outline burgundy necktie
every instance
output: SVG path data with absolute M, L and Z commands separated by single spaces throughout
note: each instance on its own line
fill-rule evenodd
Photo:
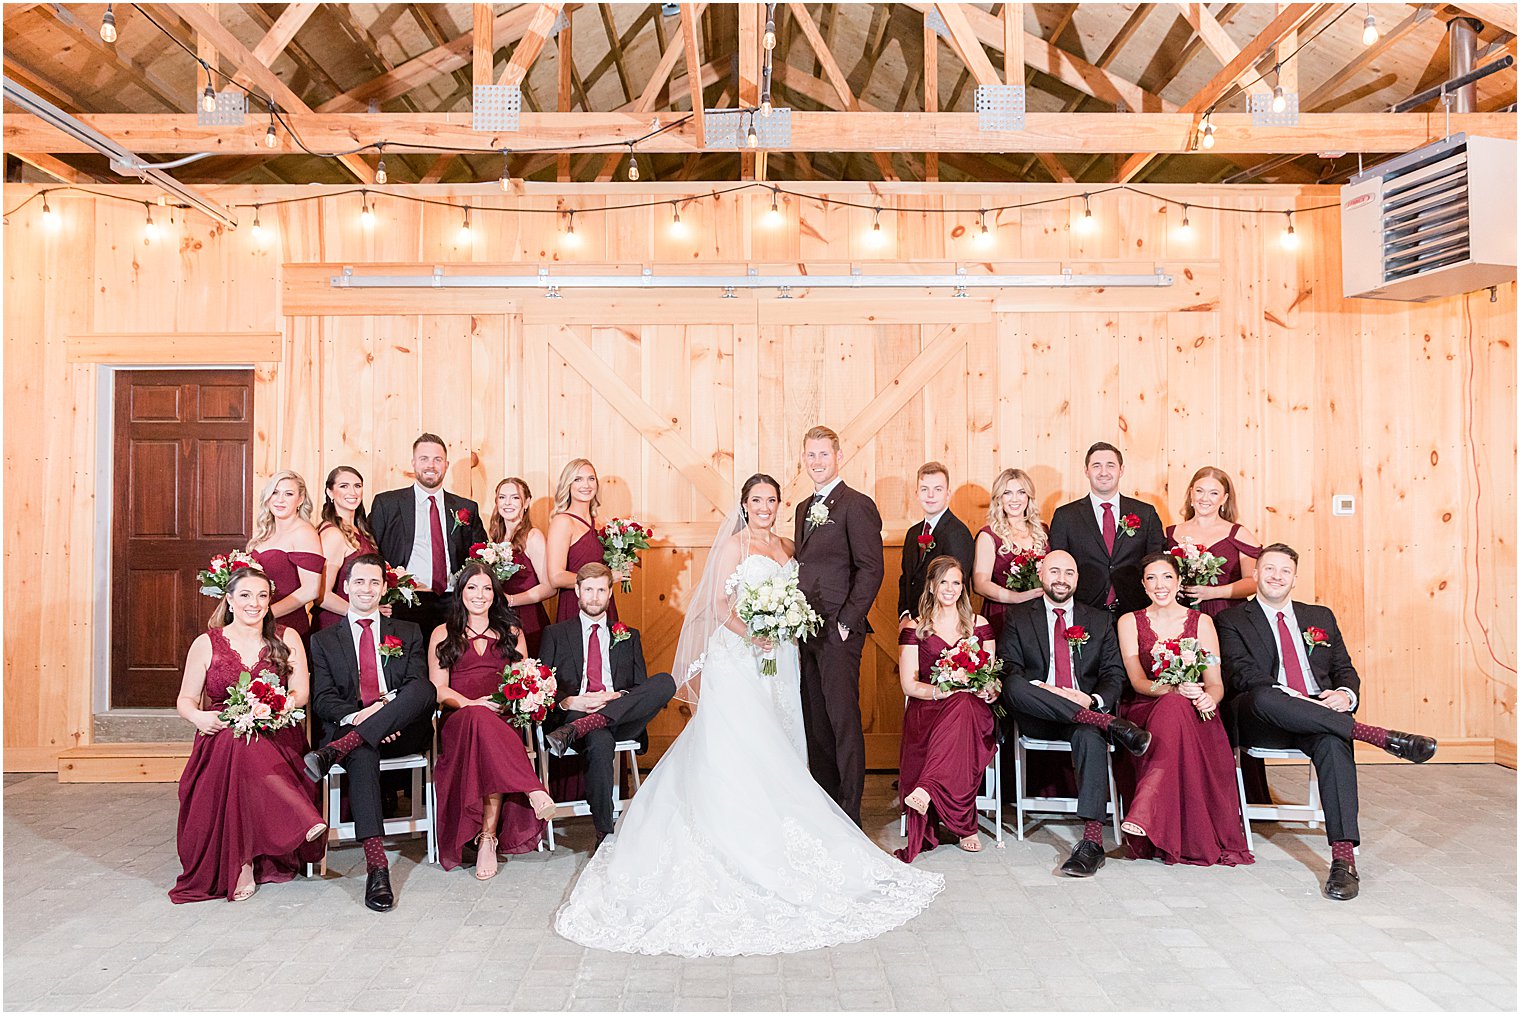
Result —
M 602 675 L 603 671 L 602 656 L 598 632 L 601 624 L 594 624 L 590 630 L 587 654 L 586 675 L 588 692 L 601 692 L 605 690 L 605 686 Z
M 1064 619 L 1065 609 L 1053 609 L 1055 616 L 1054 636 L 1055 686 L 1062 688 L 1074 688 L 1070 642 L 1067 638 L 1067 625 Z
M 1116 543 L 1117 533 L 1112 504 L 1105 501 L 1102 505 L 1103 513 L 1103 520 L 1102 525 L 1104 542 L 1108 553 L 1111 557 Z M 1112 605 L 1117 599 L 1116 593 L 1110 584 L 1104 605 Z
M 375 636 L 372 627 L 374 619 L 364 619 L 357 621 L 361 628 L 359 651 L 359 688 L 361 705 L 366 707 L 381 698 Z
M 1289 688 L 1303 695 L 1308 695 L 1307 685 L 1301 668 L 1292 634 L 1286 622 L 1284 612 L 1277 611 L 1277 628 L 1285 678 Z
M 431 586 L 433 592 L 440 594 L 446 591 L 447 581 L 447 562 L 443 532 L 436 496 L 429 496 L 430 514 L 430 534 L 432 565 Z

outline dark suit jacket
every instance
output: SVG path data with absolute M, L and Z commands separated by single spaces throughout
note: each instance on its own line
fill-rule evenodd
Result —
M 323 737 L 336 728 L 343 717 L 361 709 L 359 689 L 359 666 L 350 626 L 345 618 L 344 622 L 322 629 L 311 636 L 311 695 L 312 711 L 323 725 Z M 387 636 L 397 636 L 403 643 L 403 654 L 394 657 L 380 656 L 381 672 L 388 690 L 396 690 L 414 680 L 427 680 L 426 643 L 417 624 L 381 616 L 378 623 L 377 645 Z
M 1089 641 L 1081 649 L 1072 651 L 1073 678 L 1076 685 L 1082 692 L 1102 698 L 1102 711 L 1115 714 L 1127 680 L 1113 618 L 1107 610 L 1073 601 L 1072 624 L 1082 626 L 1089 633 Z M 1004 626 L 997 645 L 997 654 L 1004 664 L 1002 677 L 1005 687 L 1015 678 L 1044 683 L 1051 664 L 1051 648 L 1044 602 L 1042 597 L 1009 606 L 1004 615 Z M 1012 698 L 1005 689 L 1006 704 L 1012 705 Z
M 1228 692 L 1236 694 L 1276 685 L 1280 660 L 1277 632 L 1259 604 L 1254 598 L 1220 613 L 1215 619 L 1220 645 L 1222 671 Z M 1321 690 L 1348 689 L 1359 699 L 1360 681 L 1332 611 L 1328 607 L 1293 601 L 1293 612 L 1299 626 L 1298 638 L 1309 625 L 1326 631 L 1330 643 L 1307 652 L 1310 671 Z
M 1164 531 L 1156 510 L 1148 503 L 1121 495 L 1116 528 L 1124 515 L 1136 514 L 1142 522 L 1134 536 L 1128 536 L 1116 529 L 1114 553 L 1109 555 L 1089 496 L 1061 505 L 1053 514 L 1049 530 L 1049 549 L 1065 550 L 1075 557 L 1079 574 L 1076 598 L 1087 605 L 1103 608 L 1111 584 L 1117 597 L 1120 614 L 1147 607 L 1149 600 L 1143 589 L 1140 561 L 1149 554 L 1163 551 L 1166 546 Z
M 916 616 L 924 586 L 924 582 L 928 565 L 937 556 L 954 556 L 960 564 L 966 586 L 970 590 L 974 557 L 974 537 L 966 526 L 952 511 L 946 510 L 932 534 L 935 543 L 926 555 L 919 552 L 918 539 L 923 527 L 921 523 L 910 528 L 904 538 L 902 550 L 902 568 L 899 580 L 898 613 L 900 617 L 905 613 Z
M 557 701 L 579 694 L 585 670 L 585 659 L 579 614 L 569 620 L 549 625 L 543 629 L 538 660 L 554 669 L 557 686 Z M 626 691 L 644 683 L 647 678 L 646 666 L 639 630 L 629 627 L 630 637 L 610 646 L 606 651 L 612 690 Z M 546 728 L 555 728 L 564 722 L 565 710 L 555 707 L 545 724 Z
M 369 515 L 370 524 L 381 556 L 392 566 L 407 567 L 415 536 L 416 496 L 414 486 L 382 492 L 374 497 Z M 450 558 L 450 573 L 457 571 L 467 559 L 471 545 L 487 540 L 478 506 L 474 501 L 445 491 L 443 498 L 445 514 L 441 521 Z M 457 526 L 454 520 L 460 510 L 469 511 L 471 521 Z M 421 583 L 430 580 L 430 575 L 416 575 Z
M 872 498 L 840 482 L 831 490 L 824 503 L 830 513 L 827 523 L 809 528 L 805 521 L 812 504 L 811 494 L 797 505 L 794 522 L 796 557 L 800 565 L 799 586 L 810 604 L 827 622 L 841 624 L 853 631 L 870 632 L 868 614 L 885 576 L 881 516 Z

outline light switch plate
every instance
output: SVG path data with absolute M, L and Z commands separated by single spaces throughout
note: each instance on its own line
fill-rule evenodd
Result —
M 1355 512 L 1355 496 L 1350 494 L 1333 494 L 1332 499 L 1332 514 L 1336 516 L 1352 516 Z

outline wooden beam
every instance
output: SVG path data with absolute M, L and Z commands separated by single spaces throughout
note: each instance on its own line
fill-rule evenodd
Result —
M 924 93 L 923 110 L 931 113 L 939 111 L 939 77 L 938 61 L 939 35 L 930 25 L 926 14 L 923 25 L 923 71 Z M 927 151 L 925 155 L 925 179 L 930 182 L 939 181 L 939 156 L 937 151 Z
M 573 24 L 568 21 L 555 38 L 558 65 L 556 110 L 561 113 L 569 112 L 572 105 L 573 69 Z M 556 160 L 556 179 L 562 183 L 570 179 L 570 158 L 568 154 L 559 154 Z
M 561 11 L 566 6 L 562 3 L 547 3 L 537 5 L 532 17 L 521 39 L 514 49 L 511 57 L 498 83 L 502 85 L 521 85 L 546 42 Z M 564 29 L 566 35 L 558 51 L 561 62 L 566 67 L 573 66 L 569 51 L 569 24 Z
M 1184 17 L 1209 49 L 1224 65 L 1229 66 L 1240 57 L 1241 49 L 1229 36 L 1204 3 L 1177 3 Z M 1266 95 L 1271 93 L 1271 89 L 1261 80 L 1249 82 L 1246 87 L 1251 93 Z M 1293 30 L 1289 30 L 1273 41 L 1273 46 Z
M 1004 79 L 1007 84 L 1025 84 L 1025 61 L 1024 31 L 1025 5 L 1021 3 L 1006 3 L 1003 8 L 1002 15 L 1004 30 Z
M 178 111 L 184 108 L 185 100 L 182 84 L 176 87 L 165 80 L 152 68 L 127 54 L 114 44 L 108 44 L 99 39 L 98 26 L 85 24 L 61 3 L 35 4 L 75 38 L 124 70 L 136 85 L 170 110 Z M 15 17 L 17 5 L 6 5 L 7 16 Z M 12 66 L 13 58 L 8 52 L 5 59 L 7 70 Z
M 1297 94 L 1299 90 L 1299 61 L 1290 59 L 1285 66 L 1281 61 L 1283 53 L 1293 53 L 1297 48 L 1298 32 L 1296 28 L 1286 33 L 1274 48 L 1274 61 L 1276 62 L 1273 85 L 1282 89 L 1285 94 Z M 1265 89 L 1265 81 L 1257 83 Z M 1277 7 L 1280 11 L 1283 5 L 1278 3 Z
M 255 60 L 253 54 L 227 29 L 221 25 L 214 12 L 194 3 L 176 3 L 164 5 L 201 35 L 237 68 L 233 79 L 243 86 L 261 91 L 290 113 L 311 113 L 310 107 L 265 65 Z M 363 182 L 374 182 L 374 170 L 356 155 L 345 155 L 337 159 Z
M 1300 111 L 1316 111 L 1338 95 L 1340 89 L 1387 52 L 1394 45 L 1422 24 L 1434 17 L 1436 5 L 1428 3 L 1420 5 L 1395 26 L 1380 36 L 1373 45 L 1365 48 L 1338 71 L 1300 100 Z
M 283 52 L 319 5 L 318 3 L 289 3 L 252 51 L 254 59 L 268 67 Z
M 761 87 L 761 37 L 763 10 L 762 5 L 752 2 L 743 2 L 738 5 L 738 34 L 737 41 L 738 63 L 738 103 L 741 108 L 759 108 Z M 754 179 L 757 171 L 756 153 L 745 150 L 741 152 L 740 179 Z
M 825 41 L 816 24 L 803 3 L 788 3 L 793 18 L 808 40 L 824 70 L 838 98 L 839 103 L 845 110 L 860 111 L 862 107 L 853 92 L 846 77 Z M 884 180 L 898 180 L 888 155 L 874 150 L 871 154 Z
M 632 109 L 636 113 L 644 113 L 653 110 L 672 74 L 676 63 L 684 53 L 684 37 L 678 36 L 667 44 L 649 80 Z M 597 182 L 607 182 L 615 171 L 622 155 L 609 155 L 604 161 L 601 171 L 597 175 Z M 698 4 L 696 14 L 699 18 L 707 4 Z
M 494 83 L 495 76 L 494 67 L 495 50 L 494 39 L 494 13 L 490 4 L 474 3 L 472 7 L 472 86 L 477 87 L 488 86 Z
M 71 166 L 51 155 L 43 153 L 21 152 L 11 151 L 7 153 L 66 184 L 86 184 L 96 182 L 95 177 Z
M 967 18 L 963 5 L 958 3 L 936 3 L 936 7 L 949 32 L 949 42 L 978 84 L 1002 84 L 1001 80 Z
M 312 58 L 300 43 L 293 39 L 285 48 L 284 52 L 309 79 L 313 83 L 333 94 L 340 94 L 344 89 L 328 72 L 324 66 Z M 265 10 L 266 5 L 257 3 L 247 3 L 240 7 L 266 34 L 275 24 L 278 18 Z M 182 106 L 182 100 L 176 106 Z
M 1464 1 L 1450 5 L 1463 14 L 1478 18 L 1487 25 L 1500 29 L 1512 35 L 1520 34 L 1520 29 L 1517 29 L 1517 8 L 1516 4 L 1490 3 L 1473 3 Z
M 618 33 L 611 4 L 599 3 L 596 6 L 599 12 L 607 38 L 611 56 L 618 76 L 620 86 L 625 96 L 625 101 L 631 102 L 633 98 L 631 79 L 628 68 L 623 44 Z
M 683 3 L 680 7 L 681 35 L 688 80 L 688 89 L 692 107 L 692 125 L 696 148 L 701 149 L 706 148 L 705 112 L 700 71 L 702 65 L 698 27 L 699 14 L 693 4 Z

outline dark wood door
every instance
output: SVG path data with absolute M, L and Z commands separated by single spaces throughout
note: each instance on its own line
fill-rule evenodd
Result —
M 115 375 L 112 531 L 111 703 L 113 707 L 174 707 L 188 646 L 205 628 L 216 602 L 199 594 L 196 574 L 214 555 L 246 545 L 252 526 L 253 371 L 252 370 L 123 370 Z

